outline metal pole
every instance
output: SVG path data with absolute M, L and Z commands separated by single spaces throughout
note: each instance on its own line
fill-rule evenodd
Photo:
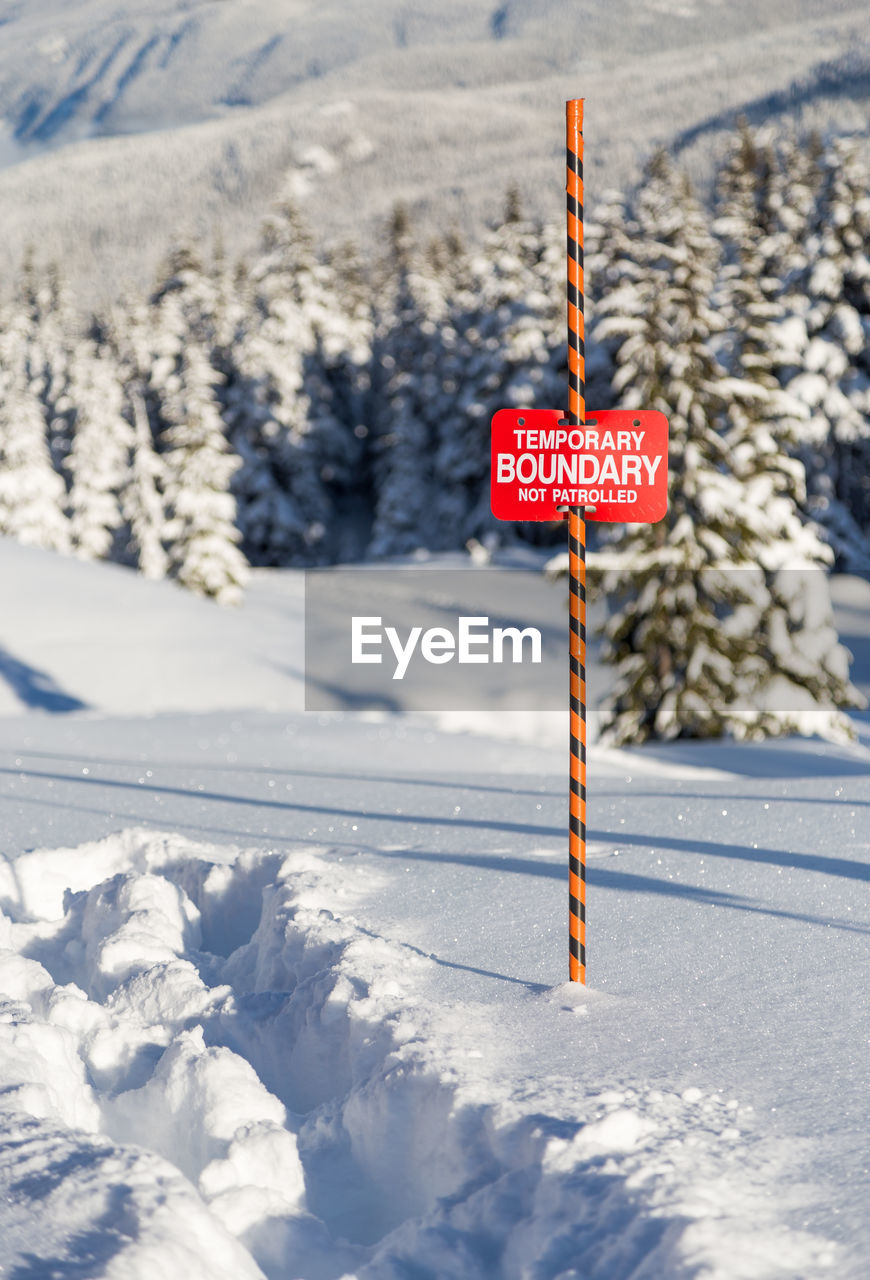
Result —
M 584 508 L 572 505 L 569 509 L 570 690 L 569 894 L 569 980 L 586 983 L 585 927 L 586 889 L 586 562 Z M 569 373 L 569 425 L 582 427 L 585 422 L 585 371 L 583 293 L 583 99 L 573 99 L 566 103 L 567 215 L 567 318 Z

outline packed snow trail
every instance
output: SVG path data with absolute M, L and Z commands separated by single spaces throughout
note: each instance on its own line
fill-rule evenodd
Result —
M 7 854 L 2 901 L 11 929 L 5 988 L 15 1002 L 9 1036 L 24 1046 L 2 1068 L 7 1100 L 41 1119 L 35 1151 L 50 1150 L 60 1204 L 37 1198 L 17 1219 L 20 1256 L 43 1240 L 40 1213 L 70 1214 L 70 1237 L 44 1233 L 69 1264 L 76 1239 L 94 1240 L 93 1275 L 110 1274 L 113 1186 L 146 1186 L 129 1204 L 135 1247 L 177 1248 L 168 1225 L 147 1212 L 150 1181 L 192 1194 L 176 1170 L 192 1181 L 267 1276 L 398 1275 L 406 1263 L 438 1274 L 560 1276 L 580 1258 L 593 1275 L 797 1277 L 817 1273 L 830 1258 L 839 1278 L 866 1274 L 863 1054 L 866 1050 L 867 844 L 859 816 L 870 800 L 868 751 L 805 742 L 598 754 L 591 792 L 590 896 L 595 945 L 589 993 L 564 989 L 564 798 L 561 751 L 436 732 L 422 724 L 322 716 L 228 715 L 132 721 L 26 719 L 0 723 Z M 146 821 L 221 842 L 204 847 L 181 835 L 109 834 Z M 215 1238 L 201 1254 L 214 1275 L 233 1257 Z M 132 1142 L 155 1152 L 128 1178 Z M 80 848 L 56 850 L 58 822 Z M 92 1183 L 91 1199 L 74 1191 L 79 1169 Z
M 92 1275 L 188 1275 L 371 1278 L 416 1274 L 491 1277 L 794 1276 L 831 1265 L 837 1252 L 823 1240 L 786 1228 L 753 1179 L 769 1175 L 784 1155 L 755 1134 L 751 1108 L 696 1087 L 677 1093 L 647 1086 L 609 1088 L 559 1072 L 512 1076 L 508 1038 L 485 1004 L 432 1000 L 433 960 L 365 929 L 352 910 L 389 889 L 389 881 L 314 849 L 281 855 L 199 846 L 176 835 L 132 830 L 76 849 L 33 851 L 6 865 L 0 981 L 6 994 L 0 1049 L 9 1134 L 0 1149 L 6 1265 Z M 526 996 L 528 1025 L 535 1028 L 543 1013 L 593 1024 L 599 996 L 566 986 Z M 29 1196 L 67 1228 L 34 1236 L 19 1209 Z M 207 1211 L 178 1172 L 191 1181 L 217 1221 L 209 1234 Z
M 621 753 L 590 750 L 589 990 L 566 989 L 565 726 L 558 716 L 486 718 L 505 740 L 484 736 L 476 714 L 413 720 L 299 714 L 299 575 L 269 576 L 215 637 L 213 610 L 177 591 L 99 567 L 8 548 L 18 594 L 3 623 L 9 717 L 0 720 L 0 891 L 3 1011 L 0 1023 L 0 1262 L 12 1276 L 206 1277 L 487 1276 L 697 1277 L 799 1280 L 828 1270 L 842 1280 L 870 1275 L 866 1084 L 870 931 L 870 717 L 856 718 L 860 743 L 680 744 Z M 866 582 L 841 582 L 840 627 L 868 692 L 870 615 Z M 146 715 L 245 704 L 277 710 Z

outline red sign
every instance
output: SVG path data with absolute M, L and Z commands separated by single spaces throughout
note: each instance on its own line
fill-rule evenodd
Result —
M 500 410 L 492 420 L 491 470 L 491 509 L 498 519 L 516 521 L 549 521 L 563 519 L 565 506 L 584 506 L 586 518 L 598 521 L 652 523 L 660 521 L 667 511 L 668 421 L 662 412 L 622 410 L 588 411 L 584 427 L 570 427 L 562 410 Z

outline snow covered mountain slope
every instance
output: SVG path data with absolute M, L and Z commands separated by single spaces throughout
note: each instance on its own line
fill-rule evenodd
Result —
M 863 1280 L 870 1267 L 866 1105 L 870 720 L 858 719 L 859 743 L 686 744 L 589 755 L 589 989 L 565 987 L 565 747 L 437 731 L 432 720 L 292 711 L 273 647 L 286 617 L 286 666 L 299 668 L 299 598 L 271 574 L 274 634 L 263 643 L 263 613 L 209 609 L 210 634 L 182 593 L 92 565 L 8 546 L 3 580 L 18 587 L 6 597 L 0 637 L 62 690 L 79 660 L 79 697 L 104 714 L 41 702 L 0 722 L 0 1265 L 13 1276 L 56 1274 L 148 1280 L 155 1276 L 395 1280 L 414 1274 L 481 1280 L 712 1280 Z M 135 633 L 166 652 L 167 682 L 180 706 L 184 655 L 223 652 L 222 667 L 190 683 L 192 713 L 155 714 L 153 685 L 136 683 L 142 655 L 125 651 Z M 833 592 L 861 685 L 870 679 L 870 586 L 843 578 Z M 249 665 L 240 691 L 272 679 L 278 711 L 227 709 L 223 687 L 235 663 Z M 123 717 L 105 715 L 117 695 L 96 674 L 111 658 L 129 678 Z
M 291 0 L 151 0 L 129 6 L 113 0 L 45 0 L 37 6 L 6 0 L 0 8 L 5 30 L 0 60 L 0 106 L 12 135 L 21 145 L 177 126 L 224 114 L 228 109 L 261 105 L 302 83 L 337 75 L 357 85 L 379 79 L 396 87 L 421 88 L 420 69 L 430 89 L 461 88 L 469 73 L 480 85 L 510 76 L 525 58 L 527 72 L 572 71 L 597 59 L 608 64 L 729 41 L 737 27 L 763 40 L 774 32 L 859 17 L 858 5 L 823 6 L 816 0 L 796 0 L 724 6 L 714 0 L 670 3 L 665 0 L 596 0 L 580 8 L 558 0 L 493 4 L 491 0 L 447 0 L 431 11 L 396 0 L 364 0 L 354 5 Z
M 857 4 L 799 0 L 723 5 L 714 0 L 600 0 L 580 6 L 560 0 L 497 4 L 492 0 L 454 0 L 431 11 L 396 0 L 317 5 L 300 0 L 196 0 L 128 6 L 103 0 L 27 5 L 8 0 L 0 8 L 0 116 L 5 122 L 0 150 L 9 167 L 0 174 L 8 257 L 15 260 L 28 240 L 65 261 L 71 274 L 111 293 L 120 279 L 145 280 L 171 238 L 212 234 L 219 223 L 232 244 L 243 243 L 289 167 L 312 222 L 333 236 L 366 236 L 398 198 L 417 206 L 431 225 L 474 224 L 500 207 L 507 184 L 520 185 L 533 208 L 552 217 L 559 213 L 562 102 L 580 93 L 588 97 L 588 194 L 632 177 L 654 142 L 677 146 L 700 173 L 710 148 L 741 110 L 753 120 L 796 118 L 807 124 L 864 130 L 870 77 L 864 8 Z
M 203 711 L 233 708 L 301 709 L 304 704 L 302 678 L 304 574 L 256 572 L 241 608 L 222 608 L 167 581 L 149 581 L 119 566 L 62 557 L 0 537 L 0 571 L 6 596 L 0 624 L 0 716 L 33 709 L 54 712 L 90 711 L 119 714 L 148 714 L 170 710 Z

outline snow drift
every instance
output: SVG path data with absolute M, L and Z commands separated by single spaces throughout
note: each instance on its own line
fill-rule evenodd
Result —
M 366 898 L 390 888 L 337 852 L 314 847 L 291 852 L 216 847 L 145 829 L 130 829 L 74 849 L 40 849 L 0 863 L 0 1069 L 4 1136 L 0 1144 L 0 1261 L 14 1275 L 68 1274 L 119 1277 L 363 1277 L 380 1280 L 408 1275 L 518 1278 L 787 1277 L 814 1274 L 837 1258 L 833 1245 L 780 1221 L 780 1205 L 757 1192 L 786 1154 L 755 1133 L 752 1108 L 693 1087 L 679 1094 L 621 1081 L 607 1087 L 553 1071 L 518 1076 L 509 1069 L 511 1037 L 488 1006 L 439 1000 L 434 960 L 365 927 L 355 913 Z M 541 1011 L 557 1007 L 569 1019 L 586 1018 L 604 995 L 559 986 L 530 997 L 526 1010 L 532 1034 Z

